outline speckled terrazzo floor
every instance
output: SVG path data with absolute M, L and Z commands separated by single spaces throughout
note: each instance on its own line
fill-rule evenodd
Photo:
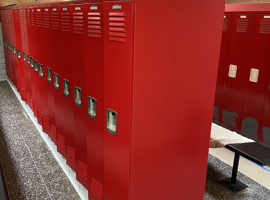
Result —
M 217 158 L 213 156 L 209 155 L 208 160 L 208 167 L 206 183 L 205 191 L 204 200 L 270 200 L 270 190 L 267 189 L 251 179 L 239 172 L 238 173 L 237 179 L 249 186 L 248 188 L 241 191 L 237 193 L 232 192 L 220 184 L 219 183 L 220 180 L 231 177 L 232 167 L 222 162 Z M 264 178 L 270 178 L 270 171 L 269 173 L 269 177 Z
M 80 198 L 73 186 L 47 146 L 43 139 L 20 103 L 9 85 L 6 81 L 0 81 L 0 160 L 3 169 L 10 200 L 24 200 L 28 199 L 53 200 L 79 200 Z
M 36 199 L 45 200 L 49 199 L 54 200 L 75 200 L 80 199 L 76 191 L 50 151 L 43 139 L 23 108 L 7 82 L 0 81 L 0 161 L 2 165 L 5 177 L 10 200 L 15 200 Z M 270 200 L 270 191 L 260 185 L 249 178 L 240 173 L 237 178 L 251 187 L 235 194 L 225 188 L 219 184 L 220 180 L 230 177 L 232 168 L 209 154 L 208 163 L 208 169 L 204 200 Z

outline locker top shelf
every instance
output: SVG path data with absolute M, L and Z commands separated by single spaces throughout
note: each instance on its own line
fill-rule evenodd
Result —
M 225 12 L 252 12 L 252 11 L 270 12 L 270 3 L 257 3 L 253 4 L 226 4 L 225 7 Z

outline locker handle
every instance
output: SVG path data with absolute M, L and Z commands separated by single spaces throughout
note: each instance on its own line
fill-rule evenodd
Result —
M 56 73 L 54 73 L 54 87 L 57 89 L 59 89 L 59 75 Z
M 232 78 L 236 78 L 237 70 L 237 65 L 235 65 L 231 64 L 229 67 L 229 71 L 228 76 Z
M 249 81 L 252 82 L 257 83 L 258 81 L 259 74 L 259 70 L 254 68 L 251 68 L 250 72 L 250 76 Z
M 114 111 L 110 109 L 107 109 L 106 115 L 107 121 L 106 119 L 107 123 L 107 126 L 106 124 L 107 130 L 108 132 L 116 136 L 117 134 L 117 113 Z
M 80 107 L 82 106 L 81 103 L 82 105 L 81 96 L 81 89 L 78 87 L 74 87 L 74 96 L 75 104 Z
M 51 82 L 51 69 L 49 68 L 47 68 L 47 81 L 50 82 Z
M 43 64 L 39 64 L 39 76 L 43 78 L 44 77 L 43 68 Z
M 89 96 L 88 99 L 88 116 L 92 118 L 92 119 L 96 119 L 96 102 L 97 102 L 95 98 Z
M 64 87 L 63 88 L 64 95 L 67 97 L 69 97 L 69 81 L 65 79 L 64 78 L 63 83 Z
M 38 64 L 37 60 L 34 60 L 34 71 L 37 72 L 38 72 Z
M 30 57 L 28 53 L 27 55 L 27 62 L 29 66 L 30 64 Z
M 17 53 L 18 59 L 21 59 L 21 55 L 20 50 L 17 50 Z
M 30 67 L 33 68 L 34 66 L 33 61 L 33 57 L 30 57 Z
M 23 61 L 26 62 L 26 56 L 24 51 L 23 54 Z

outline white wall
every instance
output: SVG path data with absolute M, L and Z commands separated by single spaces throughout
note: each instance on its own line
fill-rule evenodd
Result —
M 3 43 L 2 27 L 2 25 L 0 22 L 0 80 L 4 80 L 7 79 L 5 64 L 4 48 Z

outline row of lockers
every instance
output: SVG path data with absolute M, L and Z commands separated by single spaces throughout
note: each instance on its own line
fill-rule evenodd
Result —
M 39 123 L 57 146 L 57 150 L 67 159 L 67 164 L 76 172 L 78 181 L 88 188 L 90 199 L 125 200 L 162 199 L 203 199 L 204 190 L 213 102 L 220 44 L 224 5 L 222 0 L 193 3 L 184 1 L 168 1 L 164 3 L 152 0 L 145 1 L 116 1 L 76 4 L 77 1 L 48 4 L 37 4 L 1 11 L 7 71 L 8 76 L 17 88 L 22 98 L 32 109 Z M 198 109 L 196 117 L 190 110 Z M 206 97 L 198 101 L 201 95 L 208 93 Z M 187 23 L 186 19 L 190 20 L 187 28 L 183 28 Z M 201 20 L 208 21 L 202 26 Z M 181 32 L 175 30 L 181 27 Z M 192 124 L 198 120 L 197 125 Z M 206 45 L 209 50 L 205 51 Z M 205 77 L 200 75 L 206 73 Z
M 230 130 L 235 131 L 247 137 L 263 143 L 270 146 L 270 84 L 269 80 L 270 58 L 270 13 L 263 11 L 270 7 L 269 3 L 262 5 L 254 5 L 255 7 L 248 5 L 238 5 L 235 10 L 231 4 L 224 16 L 223 31 L 218 76 L 217 81 L 213 119 L 214 122 Z M 255 9 L 257 11 L 247 11 L 247 7 Z

